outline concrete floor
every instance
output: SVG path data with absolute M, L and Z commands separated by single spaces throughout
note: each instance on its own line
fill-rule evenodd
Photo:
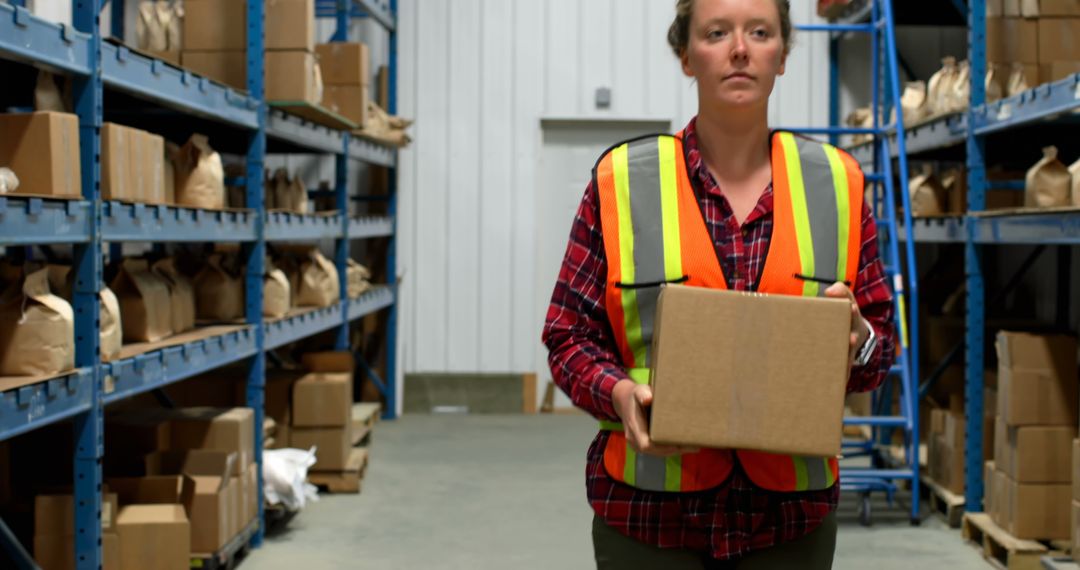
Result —
M 371 458 L 361 494 L 326 496 L 293 519 L 285 531 L 268 538 L 263 548 L 253 552 L 240 567 L 264 570 L 315 570 L 345 568 L 532 569 L 593 569 L 590 536 L 591 513 L 584 498 L 583 454 L 596 429 L 595 422 L 584 416 L 409 416 L 394 422 L 379 422 L 373 435 Z M 842 502 L 835 568 L 883 570 L 921 568 L 980 569 L 989 568 L 974 549 L 963 543 L 957 530 L 948 529 L 934 516 L 917 528 L 909 527 L 906 512 L 877 505 L 872 529 L 858 526 L 853 499 Z

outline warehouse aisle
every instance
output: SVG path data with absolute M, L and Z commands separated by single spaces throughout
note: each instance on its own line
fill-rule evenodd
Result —
M 317 570 L 343 568 L 438 569 L 516 568 L 523 569 L 592 568 L 589 526 L 591 515 L 583 497 L 583 453 L 595 430 L 595 422 L 584 416 L 411 416 L 377 425 L 362 495 L 327 496 L 294 519 L 285 533 L 271 537 L 240 566 L 261 570 Z M 858 527 L 852 505 L 842 509 L 836 568 L 880 570 L 922 568 L 984 569 L 988 567 L 974 551 L 961 542 L 958 531 L 948 530 L 935 518 L 916 529 L 908 526 L 906 513 L 878 508 L 873 531 Z

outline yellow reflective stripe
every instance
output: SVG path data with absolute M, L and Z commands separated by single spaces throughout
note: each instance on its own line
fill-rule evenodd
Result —
M 813 246 L 807 202 L 806 192 L 798 150 L 793 134 L 780 132 L 779 136 L 782 144 L 787 165 L 790 198 L 795 226 L 802 274 L 808 276 L 815 276 L 815 272 Z M 819 288 L 818 283 L 807 279 L 803 284 L 803 295 L 813 297 L 818 295 Z
M 623 481 L 627 484 L 632 486 L 636 484 L 636 466 L 637 454 L 629 444 L 627 441 L 626 445 L 624 466 Z
M 792 455 L 791 458 L 795 469 L 796 481 L 795 491 L 803 491 L 808 489 L 808 479 L 807 468 L 804 457 Z
M 835 190 L 837 210 L 838 246 L 837 269 L 836 278 L 838 282 L 847 280 L 848 259 L 847 258 L 850 233 L 849 218 L 851 206 L 847 172 L 842 160 L 836 148 L 830 145 L 822 145 L 830 164 Z
M 619 223 L 619 234 L 621 266 L 621 279 L 623 283 L 635 283 L 634 243 L 633 224 L 631 214 L 628 163 L 628 145 L 622 145 L 612 151 L 612 161 L 616 200 Z M 627 341 L 633 352 L 635 363 L 644 363 L 646 359 L 646 348 L 644 344 L 640 317 L 635 289 L 622 289 L 620 295 L 623 307 Z
M 900 322 L 902 348 L 908 349 L 908 331 L 906 323 L 906 303 L 904 294 L 900 293 L 898 296 L 898 300 L 900 312 L 899 322 Z
M 681 238 L 679 214 L 678 189 L 676 167 L 676 153 L 675 140 L 670 137 L 660 137 L 658 141 L 659 157 L 659 178 L 661 185 L 661 199 L 665 278 L 671 280 L 680 279 L 683 275 Z
M 830 459 L 826 458 L 821 459 L 825 463 L 826 483 L 826 488 L 832 487 L 835 482 L 835 478 L 832 470 L 830 466 Z
M 631 368 L 626 371 L 629 377 L 638 384 L 646 385 L 649 384 L 651 371 L 651 368 Z
M 668 456 L 665 462 L 665 491 L 672 492 L 677 492 L 681 490 L 682 468 L 682 455 Z
M 617 422 L 613 422 L 605 420 L 602 420 L 599 422 L 601 431 L 624 431 L 624 427 L 622 423 Z

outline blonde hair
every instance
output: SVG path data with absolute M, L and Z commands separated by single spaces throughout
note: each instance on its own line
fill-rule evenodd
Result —
M 690 28 L 695 0 L 676 0 L 676 16 L 668 31 L 668 42 L 676 56 L 681 57 L 689 45 L 690 33 Z M 784 45 L 784 54 L 789 53 L 792 45 L 793 27 L 790 14 L 790 0 L 775 0 L 780 15 L 781 35 Z

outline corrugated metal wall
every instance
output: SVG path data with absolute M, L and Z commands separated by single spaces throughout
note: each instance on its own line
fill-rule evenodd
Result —
M 551 284 L 536 292 L 533 263 L 539 240 L 566 240 L 534 226 L 533 205 L 541 191 L 536 184 L 542 118 L 660 119 L 681 127 L 696 111 L 696 92 L 666 45 L 666 32 L 674 13 L 674 0 L 400 0 L 400 113 L 416 119 L 413 145 L 401 155 L 399 224 L 402 282 L 401 355 L 404 372 L 539 372 L 546 377 L 546 363 L 535 361 L 543 316 L 535 310 L 537 294 L 549 295 Z M 822 125 L 827 123 L 827 54 L 825 38 L 818 34 L 801 35 L 772 101 L 771 112 L 774 125 Z M 600 86 L 612 89 L 611 110 L 596 111 L 593 97 Z M 811 22 L 812 2 L 792 4 L 797 23 Z

